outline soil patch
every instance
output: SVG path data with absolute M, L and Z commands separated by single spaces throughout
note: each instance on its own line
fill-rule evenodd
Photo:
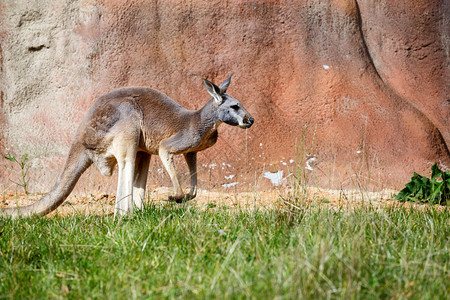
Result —
M 394 202 L 392 195 L 397 192 L 393 190 L 386 190 L 374 192 L 366 192 L 354 190 L 329 190 L 314 188 L 308 188 L 296 193 L 297 197 L 293 197 L 293 191 L 288 189 L 246 192 L 224 192 L 199 190 L 197 198 L 183 205 L 204 208 L 225 207 L 251 209 L 269 209 L 283 207 L 299 207 L 318 206 L 336 209 L 350 209 L 369 205 L 375 207 L 403 206 L 418 209 L 426 209 L 428 205 Z M 70 195 L 61 206 L 49 215 L 60 215 L 65 216 L 77 214 L 83 214 L 110 215 L 114 213 L 115 195 L 102 193 L 83 195 Z M 0 198 L 0 207 L 26 206 L 38 200 L 45 194 L 41 193 L 26 194 L 22 193 L 4 192 Z M 162 205 L 172 205 L 167 199 L 172 189 L 165 187 L 158 187 L 150 190 L 147 196 L 147 203 Z

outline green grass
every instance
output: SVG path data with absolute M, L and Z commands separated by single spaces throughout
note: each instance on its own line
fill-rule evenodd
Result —
M 78 216 L 8 220 L 0 220 L 0 298 L 29 299 L 67 298 L 72 299 L 98 298 L 105 299 L 159 298 L 280 299 L 450 299 L 449 273 L 450 269 L 449 225 L 450 209 L 439 211 L 432 207 L 423 211 L 398 207 L 378 209 L 369 207 L 338 211 L 327 208 L 311 207 L 293 211 L 275 210 L 238 211 L 219 207 L 211 207 L 204 211 L 198 208 L 171 205 L 163 207 L 151 206 L 132 217 L 116 220 L 111 216 Z

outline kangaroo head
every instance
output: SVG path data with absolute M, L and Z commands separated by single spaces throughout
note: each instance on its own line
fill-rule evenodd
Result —
M 216 108 L 216 115 L 220 121 L 233 126 L 238 126 L 244 129 L 250 128 L 254 124 L 254 119 L 251 115 L 243 106 L 238 100 L 232 97 L 226 93 L 228 87 L 231 81 L 232 74 L 218 87 L 213 83 L 205 79 L 203 79 L 204 84 L 209 94 L 213 97 L 213 101 Z

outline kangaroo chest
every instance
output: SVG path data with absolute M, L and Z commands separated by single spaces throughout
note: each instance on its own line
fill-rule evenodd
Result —
M 212 146 L 216 143 L 218 136 L 218 134 L 217 129 L 210 134 L 206 136 L 205 136 L 198 142 L 193 144 L 192 146 L 192 150 L 188 151 L 191 152 L 197 152 L 208 148 Z

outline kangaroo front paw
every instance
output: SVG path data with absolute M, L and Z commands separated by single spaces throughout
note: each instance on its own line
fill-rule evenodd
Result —
M 179 203 L 183 203 L 191 200 L 195 198 L 195 196 L 194 195 L 186 194 L 185 195 L 179 196 L 169 196 L 169 201 Z

